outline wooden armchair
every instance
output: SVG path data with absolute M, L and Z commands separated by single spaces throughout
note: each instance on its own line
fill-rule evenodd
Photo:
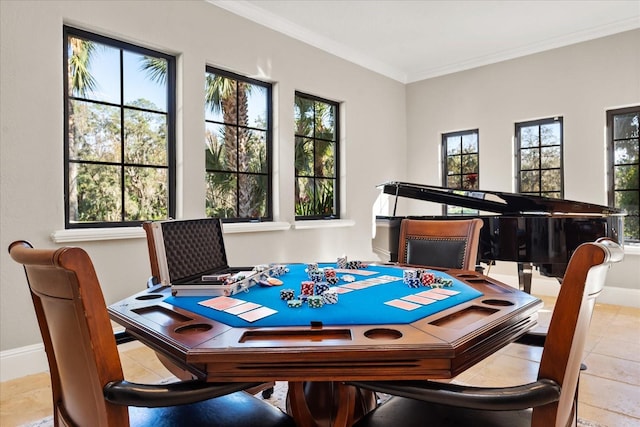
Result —
M 552 317 L 540 363 L 537 381 L 512 387 L 476 387 L 427 381 L 351 382 L 356 386 L 394 395 L 389 401 L 370 413 L 353 427 L 400 426 L 406 427 L 429 426 L 519 427 L 523 426 L 542 427 L 554 426 L 565 427 L 577 424 L 577 402 L 576 393 L 580 371 L 580 363 L 596 298 L 603 289 L 610 264 L 621 261 L 623 257 L 623 249 L 610 239 L 601 239 L 596 242 L 582 244 L 574 253 L 567 268 Z
M 27 241 L 15 241 L 8 248 L 13 261 L 23 264 L 48 360 L 51 377 L 55 426 L 102 426 L 125 427 L 130 425 L 151 426 L 213 425 L 235 427 L 269 426 L 274 427 L 294 426 L 292 419 L 281 411 L 243 391 L 258 384 L 250 383 L 209 383 L 197 380 L 158 385 L 136 384 L 124 380 L 120 359 L 100 285 L 90 258 L 81 248 L 66 247 L 55 250 L 35 250 Z
M 475 270 L 478 251 L 480 230 L 483 225 L 483 221 L 477 218 L 465 220 L 425 220 L 403 219 L 400 228 L 398 262 L 404 264 L 446 268 L 454 268 L 470 270 Z

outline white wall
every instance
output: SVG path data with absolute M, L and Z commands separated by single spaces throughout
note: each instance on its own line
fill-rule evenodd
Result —
M 8 256 L 6 249 L 14 239 L 28 239 L 38 247 L 55 247 L 50 233 L 64 228 L 63 171 L 63 23 L 178 55 L 179 216 L 189 218 L 204 216 L 204 73 L 205 63 L 274 83 L 275 124 L 274 177 L 276 220 L 294 223 L 293 188 L 293 97 L 296 90 L 342 102 L 342 177 L 345 184 L 342 216 L 355 222 L 352 227 L 231 234 L 225 236 L 229 261 L 236 265 L 249 265 L 273 261 L 332 260 L 344 253 L 353 259 L 371 259 L 371 208 L 378 194 L 376 184 L 403 176 L 405 157 L 405 91 L 403 85 L 229 13 L 202 1 L 40 1 L 0 1 L 1 44 L 0 226 L 0 351 L 40 343 L 40 338 L 23 272 Z M 108 303 L 112 303 L 144 287 L 149 270 L 145 239 L 132 239 L 76 243 L 86 249 L 92 257 Z

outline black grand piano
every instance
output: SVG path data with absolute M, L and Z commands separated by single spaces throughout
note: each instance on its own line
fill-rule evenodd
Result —
M 376 216 L 376 235 L 373 241 L 373 250 L 385 261 L 397 262 L 400 221 L 404 218 L 421 219 L 442 219 L 442 216 L 396 216 L 397 198 L 402 197 L 478 210 L 484 224 L 481 230 L 478 261 L 489 264 L 495 261 L 508 261 L 517 262 L 520 288 L 530 293 L 532 265 L 536 267 L 542 275 L 562 279 L 572 252 L 582 243 L 606 236 L 623 245 L 623 224 L 624 210 L 582 202 L 510 193 L 476 190 L 470 191 L 402 182 L 389 182 L 379 186 L 383 193 L 396 197 L 392 216 Z M 447 216 L 448 220 L 456 216 Z

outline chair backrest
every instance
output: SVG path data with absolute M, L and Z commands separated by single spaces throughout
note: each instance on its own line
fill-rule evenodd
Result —
M 552 379 L 561 385 L 561 395 L 558 402 L 540 407 L 534 409 L 532 426 L 564 426 L 571 425 L 576 415 L 574 401 L 586 338 L 596 299 L 605 285 L 606 277 L 610 264 L 622 261 L 625 252 L 618 244 L 606 237 L 595 242 L 582 244 L 574 252 L 567 267 L 551 318 L 539 369 L 538 378 Z
M 406 264 L 448 268 L 457 268 L 469 270 L 475 270 L 479 243 L 479 234 L 484 222 L 480 219 L 475 218 L 466 220 L 430 220 L 402 219 L 400 230 L 398 262 Z
M 110 404 L 103 398 L 103 387 L 106 383 L 123 379 L 123 372 L 114 336 L 101 289 L 91 259 L 82 248 L 67 247 L 54 250 L 34 249 L 27 241 L 15 241 L 9 247 L 9 252 L 14 261 L 23 264 L 48 360 L 52 385 L 55 425 L 125 426 L 129 426 L 128 407 Z

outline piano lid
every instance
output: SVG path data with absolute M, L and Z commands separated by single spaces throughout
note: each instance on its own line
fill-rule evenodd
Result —
M 378 186 L 386 194 L 439 203 L 484 211 L 493 212 L 505 215 L 534 215 L 575 214 L 601 216 L 623 216 L 627 213 L 621 209 L 581 202 L 522 194 L 476 190 L 459 190 L 442 187 L 402 182 L 391 181 Z

